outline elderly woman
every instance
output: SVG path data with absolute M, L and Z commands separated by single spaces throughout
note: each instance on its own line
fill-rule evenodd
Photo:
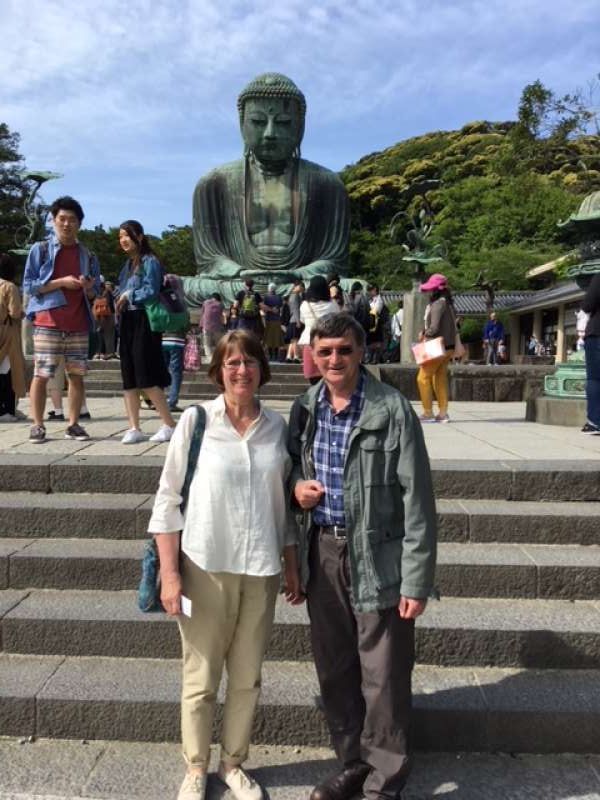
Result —
M 18 289 L 15 284 L 16 264 L 7 254 L 0 254 L 0 422 L 17 422 L 16 407 L 17 398 L 24 397 L 26 392 L 25 367 L 21 343 L 21 331 L 22 305 Z
M 420 336 L 421 339 L 433 339 L 442 336 L 445 350 L 444 356 L 425 363 L 420 366 L 417 376 L 417 384 L 424 412 L 420 415 L 421 422 L 429 423 L 434 422 L 448 423 L 450 419 L 448 412 L 449 391 L 448 384 L 448 363 L 453 357 L 456 338 L 456 317 L 451 293 L 445 275 L 437 273 L 433 275 L 420 287 L 420 291 L 430 293 L 430 299 L 425 315 L 425 327 Z M 436 417 L 433 413 L 433 403 L 434 393 L 437 400 L 439 410 Z
M 177 800 L 203 800 L 217 692 L 225 663 L 228 677 L 221 738 L 221 754 L 218 774 L 238 800 L 259 800 L 264 797 L 261 787 L 240 767 L 247 757 L 252 723 L 260 689 L 262 663 L 271 631 L 283 557 L 285 568 L 286 599 L 292 603 L 301 602 L 296 553 L 296 530 L 288 508 L 286 481 L 292 465 L 286 448 L 286 424 L 279 414 L 259 404 L 256 391 L 270 379 L 269 366 L 259 340 L 250 332 L 236 329 L 220 339 L 212 358 L 208 374 L 222 391 L 216 400 L 204 402 L 206 427 L 184 515 L 180 510 L 189 447 L 198 411 L 193 406 L 183 413 L 169 446 L 148 531 L 155 535 L 160 557 L 161 599 L 168 614 L 178 616 L 183 652 L 182 725 L 183 755 L 189 767 Z

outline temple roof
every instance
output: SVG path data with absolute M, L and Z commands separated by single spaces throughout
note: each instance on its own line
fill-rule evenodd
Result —
M 488 312 L 486 304 L 487 293 L 480 291 L 468 291 L 464 292 L 453 293 L 454 306 L 457 314 L 465 316 L 486 316 Z M 523 290 L 517 291 L 495 292 L 494 309 L 498 311 L 508 310 L 541 293 L 534 291 Z M 381 293 L 386 304 L 397 303 L 402 296 L 403 292 L 397 291 L 383 291 Z
M 524 297 L 521 302 L 517 303 L 510 308 L 511 311 L 526 311 L 579 300 L 584 296 L 585 292 L 573 281 L 569 281 L 545 290 L 538 291 L 527 293 L 530 297 Z
M 587 223 L 595 221 L 600 221 L 600 191 L 595 191 L 585 197 L 582 202 L 578 211 L 570 216 L 567 220 L 558 223 L 558 226 L 566 228 L 578 223 Z

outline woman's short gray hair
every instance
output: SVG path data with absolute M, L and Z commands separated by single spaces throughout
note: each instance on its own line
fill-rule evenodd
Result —
M 364 348 L 366 339 L 364 329 L 360 323 L 350 314 L 345 312 L 328 314 L 319 319 L 316 324 L 312 329 L 310 335 L 310 342 L 312 346 L 315 339 L 328 338 L 339 338 L 347 335 L 351 332 L 357 344 L 360 348 Z

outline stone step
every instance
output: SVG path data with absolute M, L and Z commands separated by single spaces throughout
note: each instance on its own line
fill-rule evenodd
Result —
M 480 499 L 570 502 L 580 501 L 593 503 L 600 501 L 600 472 L 597 461 L 589 460 L 570 463 L 563 461 L 512 461 L 502 462 L 433 460 L 432 467 L 436 496 L 440 498 L 474 500 Z M 164 460 L 164 455 L 145 455 L 133 456 L 125 448 L 122 456 L 87 456 L 83 453 L 72 455 L 59 454 L 49 455 L 42 450 L 34 455 L 0 453 L 0 485 L 2 491 L 65 492 L 146 492 L 155 492 Z
M 214 399 L 219 391 L 208 385 L 188 385 L 181 388 L 179 399 L 184 402 L 195 400 L 200 401 Z M 292 402 L 301 393 L 300 389 L 290 391 L 290 387 L 282 384 L 273 386 L 266 384 L 260 391 L 261 400 L 278 400 Z M 92 398 L 107 398 L 122 397 L 123 391 L 121 384 L 104 384 L 86 386 L 86 396 Z
M 285 383 L 300 387 L 299 392 L 307 387 L 308 383 L 301 372 L 276 372 L 272 371 L 271 380 L 266 386 L 273 384 L 278 385 Z M 116 383 L 120 384 L 122 389 L 122 377 L 120 371 L 114 371 L 105 370 L 89 373 L 85 378 L 86 387 L 105 383 Z M 182 386 L 186 386 L 201 385 L 214 388 L 214 384 L 205 372 L 191 374 L 186 372 L 184 375 Z
M 185 770 L 180 743 L 163 743 L 68 739 L 36 739 L 31 743 L 15 737 L 0 738 L 0 763 L 10 766 L 2 775 L 2 800 L 134 800 L 163 800 L 176 797 Z M 521 753 L 437 752 L 415 751 L 409 783 L 402 797 L 406 800 L 488 800 L 492 797 L 513 800 L 597 800 L 600 796 L 600 759 L 597 755 L 562 753 Z M 269 800 L 307 800 L 315 785 L 339 768 L 330 747 L 251 745 L 246 767 L 267 791 Z M 206 800 L 236 800 L 215 775 L 219 758 L 219 746 L 212 745 Z
M 443 597 L 490 597 L 594 600 L 600 597 L 600 546 L 558 545 L 502 545 L 441 543 L 438 549 L 436 584 Z M 50 539 L 0 538 L 0 588 L 26 589 L 31 588 L 46 589 L 123 590 L 136 588 L 139 581 L 143 542 L 100 539 Z
M 600 503 L 578 502 L 546 502 L 491 500 L 441 500 L 437 502 L 440 542 L 600 545 Z M 0 537 L 135 539 L 145 538 L 153 503 L 153 495 L 145 493 L 98 492 L 93 493 L 56 492 L 49 494 L 38 492 L 0 491 Z M 72 476 L 85 467 L 79 460 Z M 115 474 L 106 479 L 115 481 Z M 124 483 L 122 490 L 130 488 Z
M 413 675 L 414 709 L 413 744 L 417 749 L 485 752 L 600 753 L 600 673 L 594 670 L 560 671 L 555 670 L 463 668 L 445 669 L 418 666 Z M 0 654 L 0 734 L 7 736 L 144 741 L 179 741 L 180 661 L 176 660 L 14 656 Z M 312 663 L 265 662 L 261 697 L 251 738 L 254 744 L 320 746 L 330 743 L 325 722 L 314 701 L 319 691 Z M 219 693 L 216 727 L 219 723 L 223 691 Z
M 417 659 L 419 663 L 441 666 L 485 666 L 572 669 L 600 668 L 600 601 L 573 601 L 528 599 L 444 598 L 441 602 L 431 602 L 426 613 L 417 621 Z M 175 622 L 161 613 L 144 614 L 137 609 L 135 591 L 27 590 L 7 589 L 0 591 L 0 628 L 2 648 L 6 653 L 147 658 L 173 658 L 179 654 L 179 637 Z M 277 605 L 274 631 L 269 648 L 269 659 L 308 659 L 311 655 L 307 615 L 304 607 L 290 607 L 281 600 Z
M 88 361 L 88 376 L 91 377 L 99 373 L 109 372 L 121 376 L 119 359 L 113 359 L 106 361 L 93 359 Z M 302 376 L 302 364 L 285 363 L 287 362 L 269 362 L 270 369 L 273 376 L 294 375 L 298 375 Z M 208 363 L 203 359 L 200 369 L 194 372 L 184 371 L 184 379 L 192 379 L 198 376 L 206 376 L 208 371 Z

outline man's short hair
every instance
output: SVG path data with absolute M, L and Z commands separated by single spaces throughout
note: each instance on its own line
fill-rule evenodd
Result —
M 365 347 L 365 331 L 361 324 L 350 314 L 342 312 L 340 313 L 328 314 L 319 319 L 316 325 L 312 328 L 310 336 L 310 342 L 312 346 L 315 339 L 330 338 L 340 338 L 346 336 L 351 333 L 360 349 Z
M 80 225 L 84 218 L 84 213 L 80 203 L 70 196 L 64 196 L 56 199 L 52 204 L 50 208 L 50 212 L 53 220 L 61 210 L 73 212 L 77 216 Z

